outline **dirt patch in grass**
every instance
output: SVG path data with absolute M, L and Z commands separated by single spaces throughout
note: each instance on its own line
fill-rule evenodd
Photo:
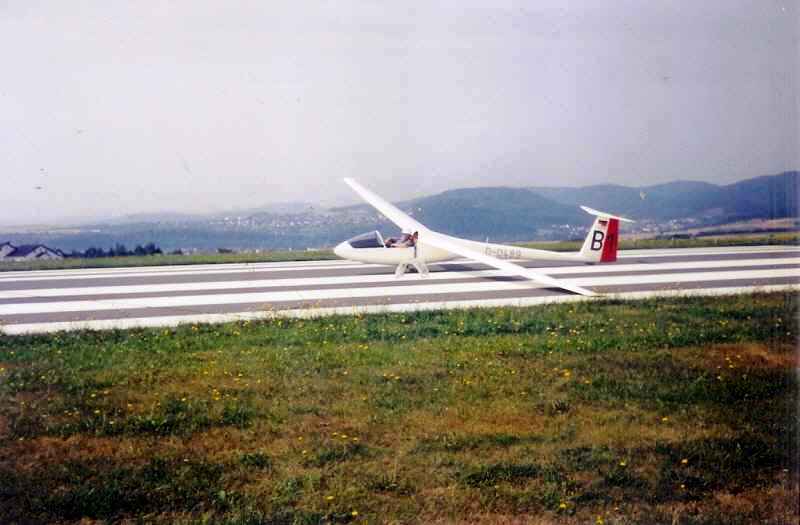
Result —
M 744 343 L 736 345 L 716 345 L 707 351 L 707 366 L 709 370 L 744 368 L 785 370 L 800 367 L 800 353 L 795 345 L 785 344 Z

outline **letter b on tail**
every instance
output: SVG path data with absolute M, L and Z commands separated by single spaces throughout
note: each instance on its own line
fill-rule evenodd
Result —
M 615 218 L 604 218 L 598 217 L 595 221 L 586 238 L 580 253 L 583 258 L 590 262 L 616 262 L 618 243 L 618 235 L 619 221 Z
M 603 240 L 605 237 L 605 232 L 598 230 L 593 230 L 593 234 L 591 246 L 591 251 L 598 251 L 602 249 L 603 245 Z

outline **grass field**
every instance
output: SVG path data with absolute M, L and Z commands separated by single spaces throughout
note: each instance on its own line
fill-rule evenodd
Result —
M 74 259 L 8 262 L 0 262 L 0 271 L 19 271 L 94 268 L 106 268 L 205 264 L 244 263 L 324 260 L 337 258 L 331 250 L 293 251 L 283 251 L 278 250 L 259 253 L 206 254 L 184 255 L 170 255 L 115 257 L 88 259 Z M 622 240 L 619 245 L 620 249 L 640 249 L 764 245 L 800 245 L 800 232 L 768 235 L 743 235 L 674 240 Z M 518 243 L 522 246 L 557 251 L 578 251 L 582 245 L 579 241 Z
M 0 523 L 117 521 L 179 523 L 406 523 L 782 524 L 798 522 L 797 295 L 791 292 L 718 298 L 677 298 L 630 302 L 605 301 L 541 307 L 395 314 L 186 326 L 170 329 L 62 333 L 44 336 L 0 336 Z

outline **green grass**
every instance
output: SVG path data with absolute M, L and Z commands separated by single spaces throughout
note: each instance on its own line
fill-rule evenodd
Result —
M 337 259 L 331 250 L 296 251 L 281 251 L 277 250 L 260 253 L 173 255 L 139 256 L 30 261 L 0 262 L 0 271 L 19 271 L 42 270 L 97 268 L 141 267 L 148 266 L 209 264 L 275 262 L 321 260 Z M 728 236 L 674 240 L 661 240 L 649 239 L 620 241 L 620 249 L 649 249 L 726 246 L 781 245 L 800 245 L 800 233 L 787 233 L 770 235 Z M 581 247 L 582 241 L 565 241 L 561 242 L 546 242 L 516 243 L 521 246 L 556 251 L 578 251 Z
M 797 296 L 791 292 L 716 298 L 676 298 L 631 302 L 606 301 L 541 307 L 297 319 L 98 332 L 77 332 L 0 338 L 0 522 L 78 522 L 82 520 L 202 523 L 512 523 L 685 523 L 687 524 L 798 522 Z

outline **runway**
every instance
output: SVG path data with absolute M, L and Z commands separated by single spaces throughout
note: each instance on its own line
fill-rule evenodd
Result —
M 6 334 L 42 333 L 62 330 L 127 328 L 141 326 L 170 326 L 182 323 L 213 322 L 263 318 L 277 315 L 302 316 L 509 305 L 518 306 L 581 300 L 587 298 L 518 278 L 464 260 L 433 265 L 427 279 L 411 273 L 396 280 L 390 267 L 336 260 L 325 261 L 14 272 L 0 272 L 0 330 Z M 597 265 L 532 261 L 517 262 L 575 285 L 589 288 L 614 298 L 629 299 L 678 294 L 710 295 L 800 288 L 800 247 L 761 246 L 751 247 L 620 251 L 617 263 Z

